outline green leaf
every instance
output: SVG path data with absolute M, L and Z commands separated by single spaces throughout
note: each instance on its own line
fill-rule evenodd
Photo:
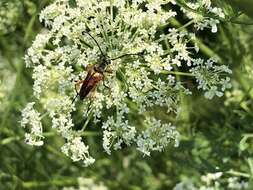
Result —
M 227 0 L 227 4 L 228 3 L 234 7 L 236 9 L 238 9 L 244 13 L 248 16 L 252 18 L 253 18 L 253 1 L 251 0 Z

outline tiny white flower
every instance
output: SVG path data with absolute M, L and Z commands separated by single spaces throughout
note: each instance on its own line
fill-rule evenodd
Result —
M 231 74 L 232 71 L 226 66 L 224 65 L 216 65 L 214 61 L 210 59 L 206 62 L 200 59 L 197 59 L 193 61 L 194 65 L 194 67 L 190 70 L 195 76 L 198 83 L 198 89 L 203 89 L 205 92 L 205 96 L 207 99 L 211 99 L 215 96 L 221 97 L 224 93 L 223 92 L 227 89 L 231 88 L 232 86 L 230 82 L 230 78 L 225 75 L 225 77 L 224 78 L 224 74 Z
M 71 158 L 74 162 L 82 160 L 84 164 L 86 167 L 95 162 L 95 159 L 91 157 L 88 151 L 88 146 L 85 145 L 82 140 L 81 137 L 76 137 L 70 140 L 62 146 L 62 152 Z
M 161 121 L 153 118 L 151 118 L 145 122 L 148 124 L 148 129 L 142 132 L 142 135 L 139 135 L 136 142 L 138 147 L 137 149 L 143 153 L 145 155 L 149 156 L 151 151 L 162 151 L 172 140 L 174 141 L 174 145 L 175 147 L 179 146 L 179 135 L 178 131 L 176 131 L 175 127 L 170 124 L 161 124 Z
M 25 142 L 30 145 L 39 146 L 43 145 L 43 141 L 42 139 L 44 138 L 40 114 L 33 108 L 35 102 L 30 102 L 32 103 L 28 103 L 26 107 L 22 110 L 22 115 L 21 126 L 27 129 L 30 132 L 25 134 Z

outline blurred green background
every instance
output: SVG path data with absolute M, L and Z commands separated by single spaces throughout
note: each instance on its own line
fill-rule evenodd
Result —
M 221 98 L 215 98 L 207 101 L 200 92 L 196 91 L 192 96 L 184 97 L 182 103 L 182 114 L 178 119 L 176 125 L 182 136 L 179 148 L 168 148 L 162 153 L 152 153 L 152 157 L 144 157 L 134 149 L 128 148 L 107 155 L 102 148 L 102 133 L 91 133 L 87 135 L 88 143 L 90 147 L 91 154 L 96 159 L 96 163 L 86 169 L 80 163 L 74 163 L 59 151 L 63 140 L 52 133 L 48 133 L 45 145 L 37 148 L 28 146 L 23 142 L 24 130 L 20 127 L 21 111 L 32 98 L 32 86 L 33 82 L 31 76 L 32 70 L 25 68 L 24 57 L 26 50 L 31 44 L 33 39 L 43 26 L 38 22 L 38 15 L 42 8 L 49 4 L 51 0 L 17 0 L 5 1 L 1 0 L 0 5 L 0 133 L 0 190 L 19 189 L 54 190 L 78 184 L 78 177 L 91 178 L 97 183 L 101 182 L 110 189 L 150 190 L 171 189 L 182 180 L 190 179 L 198 183 L 201 175 L 222 171 L 225 177 L 236 176 L 241 180 L 249 181 L 249 189 L 253 189 L 252 179 L 253 175 L 253 151 L 252 147 L 253 131 L 253 16 L 253 1 L 240 0 L 214 1 L 217 5 L 223 9 L 230 19 L 224 20 L 219 26 L 218 33 L 214 34 L 208 31 L 196 32 L 201 50 L 201 55 L 206 58 L 213 56 L 220 58 L 220 62 L 229 66 L 233 70 L 232 81 L 234 87 Z M 8 22 L 1 22 L 5 16 Z

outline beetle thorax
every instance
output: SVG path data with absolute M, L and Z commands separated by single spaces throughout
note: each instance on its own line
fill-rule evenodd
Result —
M 110 64 L 110 60 L 105 57 L 102 57 L 99 61 L 95 66 L 95 71 L 102 73 L 105 71 L 107 65 Z
M 107 65 L 106 63 L 98 63 L 100 64 L 96 64 L 94 68 L 96 72 L 103 73 L 104 72 Z

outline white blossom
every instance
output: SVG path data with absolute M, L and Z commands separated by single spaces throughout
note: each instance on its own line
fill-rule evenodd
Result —
M 94 163 L 95 161 L 95 159 L 90 156 L 88 150 L 89 147 L 84 144 L 81 138 L 82 137 L 75 137 L 63 145 L 61 149 L 63 153 L 70 157 L 74 162 L 82 160 L 84 164 L 84 166 L 89 166 L 89 165 Z
M 201 180 L 207 184 L 208 185 L 209 185 L 213 182 L 212 181 L 219 179 L 223 174 L 222 172 L 219 172 L 215 173 L 209 173 L 201 177 Z
M 113 117 L 109 117 L 105 123 L 104 121 L 102 128 L 104 129 L 103 134 L 103 146 L 105 150 L 109 155 L 111 152 L 110 148 L 113 146 L 113 149 L 116 150 L 121 149 L 122 142 L 123 143 L 127 144 L 125 145 L 130 145 L 134 142 L 136 134 L 136 130 L 134 126 L 129 125 L 128 121 L 123 119 L 125 119 L 125 115 L 123 114 L 126 114 L 128 110 L 124 110 L 124 108 L 123 108 L 117 112 L 116 120 L 115 121 Z
M 21 14 L 22 5 L 20 1 L 16 0 L 9 1 L 3 0 L 1 0 L 0 5 L 0 35 L 4 35 L 14 31 L 16 28 L 18 21 L 19 18 Z
M 201 59 L 197 59 L 195 60 L 194 61 L 194 67 L 190 70 L 194 75 L 195 76 L 198 83 L 198 89 L 202 89 L 206 91 L 205 93 L 205 97 L 209 99 L 211 99 L 215 96 L 219 97 L 223 96 L 225 90 L 231 88 L 232 86 L 230 82 L 230 78 L 225 75 L 227 74 L 231 74 L 232 72 L 227 66 L 223 65 L 217 65 L 213 60 L 209 60 L 205 62 Z
M 172 141 L 174 141 L 174 145 L 175 147 L 179 146 L 179 135 L 178 131 L 176 131 L 175 127 L 170 124 L 162 124 L 160 120 L 157 120 L 153 118 L 150 118 L 152 119 L 146 121 L 148 127 L 144 132 L 143 130 L 142 134 L 137 137 L 137 142 L 136 142 L 138 147 L 137 149 L 143 153 L 145 155 L 150 155 L 150 151 L 161 151 Z
M 28 103 L 24 109 L 22 111 L 22 115 L 21 126 L 25 128 L 29 128 L 26 130 L 30 131 L 25 134 L 25 142 L 28 144 L 32 145 L 39 146 L 43 145 L 43 132 L 41 120 L 40 113 L 36 111 L 33 107 L 35 103 L 36 102 L 30 102 L 32 103 Z
M 228 188 L 232 190 L 240 190 L 247 189 L 249 185 L 248 182 L 242 180 L 241 182 L 238 177 L 231 177 L 229 178 L 228 179 Z
M 194 182 L 188 181 L 185 181 L 181 182 L 177 184 L 176 185 L 173 189 L 174 190 L 198 190 L 200 189 L 196 187 L 193 183 Z
M 177 184 L 176 185 L 173 189 L 174 190 L 244 190 L 248 189 L 249 185 L 247 181 L 241 180 L 237 177 L 225 177 L 227 176 L 223 175 L 223 172 L 217 172 L 215 173 L 208 173 L 204 175 L 201 176 L 199 180 L 193 181 L 191 178 L 191 176 L 189 179 L 185 178 L 184 180 Z
M 204 1 L 188 2 L 186 4 L 187 7 L 188 5 L 189 9 L 182 7 L 181 8 L 188 18 L 192 20 L 194 23 L 195 28 L 198 30 L 202 30 L 206 28 L 211 28 L 211 32 L 215 34 L 218 30 L 217 26 L 220 22 L 220 20 L 218 18 L 224 19 L 225 18 L 225 14 L 223 13 L 222 9 L 217 7 L 213 7 L 211 1 L 209 0 L 202 0 Z M 211 14 L 213 15 L 213 17 L 209 17 L 204 15 L 206 14 L 206 15 Z M 202 13 L 202 14 L 200 13 L 201 11 Z
M 50 5 L 43 9 L 39 17 L 45 28 L 38 34 L 25 57 L 26 66 L 32 68 L 34 82 L 33 89 L 37 104 L 42 104 L 47 116 L 51 121 L 52 127 L 66 142 L 61 150 L 75 161 L 83 161 L 86 166 L 95 161 L 89 156 L 88 145 L 83 144 L 82 132 L 87 126 L 83 127 L 80 131 L 75 130 L 75 119 L 72 118 L 74 113 L 77 117 L 85 119 L 88 125 L 100 125 L 103 135 L 103 146 L 108 155 L 113 150 L 121 149 L 122 145 L 133 146 L 148 156 L 152 150 L 163 151 L 173 140 L 178 146 L 179 134 L 173 124 L 166 124 L 152 118 L 147 112 L 158 107 L 163 108 L 177 116 L 179 108 L 181 93 L 187 95 L 192 94 L 175 75 L 182 68 L 191 72 L 197 79 L 201 88 L 208 92 L 207 97 L 212 97 L 214 93 L 219 96 L 230 86 L 228 78 L 223 78 L 219 82 L 215 80 L 212 86 L 207 85 L 210 81 L 202 72 L 205 68 L 209 72 L 216 72 L 219 79 L 217 68 L 229 74 L 229 68 L 212 66 L 208 67 L 196 64 L 196 60 L 198 48 L 195 42 L 195 35 L 181 29 L 168 27 L 168 30 L 161 31 L 160 27 L 167 26 L 172 18 L 178 14 L 173 8 L 164 9 L 169 4 L 175 5 L 176 1 L 172 0 L 135 0 L 130 2 L 119 0 L 110 1 L 76 0 L 76 5 L 70 5 L 69 0 L 56 0 Z M 71 103 L 88 73 L 87 66 L 101 65 L 103 54 L 110 60 L 103 73 L 103 79 L 96 85 L 82 102 L 77 99 Z M 214 31 L 218 21 L 205 18 L 198 27 L 212 27 Z M 222 16 L 221 10 L 212 8 L 209 0 L 202 5 L 212 14 Z M 81 79 L 80 84 L 75 91 L 75 83 Z M 113 59 L 126 54 L 138 54 L 120 57 L 119 59 Z M 190 19 L 195 19 L 195 17 L 186 12 Z M 140 117 L 148 122 L 139 121 Z M 150 125 L 147 129 L 141 125 Z M 198 20 L 194 20 L 195 25 Z

